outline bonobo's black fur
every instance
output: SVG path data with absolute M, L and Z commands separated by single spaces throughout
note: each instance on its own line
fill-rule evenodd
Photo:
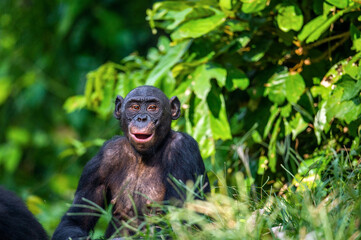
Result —
M 202 186 L 205 192 L 209 192 L 210 188 L 204 165 L 199 150 L 197 142 L 187 134 L 171 130 L 171 121 L 177 119 L 180 114 L 180 103 L 177 97 L 167 98 L 161 90 L 150 86 L 143 86 L 132 90 L 124 100 L 121 96 L 116 97 L 114 116 L 120 121 L 125 137 L 117 136 L 105 143 L 97 155 L 86 164 L 78 185 L 73 204 L 87 204 L 82 198 L 88 199 L 104 208 L 109 203 L 113 204 L 113 216 L 120 220 L 126 221 L 135 217 L 141 222 L 142 216 L 156 210 L 148 206 L 154 202 L 168 202 L 173 199 L 182 202 L 184 195 L 174 188 L 174 183 L 168 178 L 171 176 L 185 183 L 189 180 L 195 182 L 200 175 L 204 176 Z M 69 238 L 75 239 L 81 237 L 86 237 L 93 228 L 98 218 L 89 214 L 92 210 L 77 206 L 72 206 L 67 213 L 78 213 L 64 215 L 53 236 L 53 240 L 65 240 Z M 110 225 L 107 230 L 106 237 L 110 237 L 115 232 L 115 228 Z
M 32 214 L 27 208 L 20 198 L 19 198 L 13 193 L 0 187 L 0 239 L 5 240 L 20 240 L 29 239 L 40 240 L 44 240 L 48 239 L 47 235 L 40 223 L 38 222 Z

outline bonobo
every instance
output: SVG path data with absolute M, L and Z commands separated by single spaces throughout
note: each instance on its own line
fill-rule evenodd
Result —
M 0 187 L 0 239 L 5 240 L 20 240 L 29 239 L 40 240 L 44 240 L 49 239 L 45 231 L 39 222 L 35 218 L 25 205 L 22 200 L 13 193 Z
M 86 164 L 80 179 L 74 198 L 73 205 L 63 217 L 53 236 L 53 240 L 65 240 L 70 237 L 74 239 L 88 236 L 90 230 L 92 230 L 98 219 L 89 208 L 78 206 L 88 204 L 82 199 L 87 199 L 103 207 L 113 203 L 112 214 L 118 221 L 118 226 L 109 225 L 105 235 L 110 238 L 122 222 L 135 218 L 140 222 L 144 214 L 150 213 L 152 203 L 164 203 L 174 200 L 181 202 L 185 194 L 175 188 L 175 184 L 170 180 L 170 176 L 185 183 L 189 180 L 196 182 L 198 177 L 204 176 L 199 188 L 208 193 L 210 188 L 204 165 L 199 150 L 197 142 L 187 134 L 171 130 L 171 121 L 177 119 L 180 115 L 180 103 L 177 97 L 167 98 L 163 92 L 157 88 L 150 86 L 142 86 L 132 90 L 124 99 L 120 96 L 116 97 L 114 116 L 119 120 L 125 136 L 117 136 L 106 142 L 97 155 Z

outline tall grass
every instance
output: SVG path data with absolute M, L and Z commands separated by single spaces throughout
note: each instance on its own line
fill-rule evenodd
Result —
M 142 224 L 136 228 L 129 222 L 122 222 L 122 228 L 130 227 L 136 234 L 132 236 L 124 236 L 124 239 L 209 239 L 304 239 L 310 240 L 315 239 L 337 240 L 346 239 L 361 239 L 361 169 L 360 164 L 361 160 L 345 151 L 318 158 L 318 161 L 327 162 L 327 166 L 316 162 L 308 167 L 307 173 L 301 178 L 294 177 L 294 181 L 290 183 L 276 193 L 271 191 L 266 192 L 261 188 L 257 189 L 259 195 L 267 193 L 265 199 L 255 199 L 246 186 L 247 181 L 241 173 L 235 174 L 236 186 L 229 186 L 235 194 L 230 196 L 223 191 L 209 195 L 205 201 L 195 199 L 196 191 L 192 185 L 182 184 L 187 193 L 187 198 L 183 207 L 167 206 L 156 206 L 162 209 L 163 214 L 147 216 Z M 105 215 L 108 220 L 112 219 L 111 212 L 99 209 L 99 213 Z

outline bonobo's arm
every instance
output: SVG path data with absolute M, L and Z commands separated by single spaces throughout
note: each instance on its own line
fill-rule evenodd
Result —
M 84 198 L 104 208 L 105 203 L 104 202 L 106 191 L 104 183 L 99 173 L 99 169 L 103 155 L 103 150 L 101 150 L 94 158 L 87 163 L 83 170 L 75 195 L 73 203 L 67 213 L 63 216 L 59 225 L 55 231 L 52 240 L 68 240 L 70 236 L 73 240 L 81 237 L 83 238 L 88 236 L 90 229 L 91 231 L 99 218 L 91 214 L 96 212 L 86 207 L 78 207 L 73 205 L 75 204 L 88 205 L 90 204 L 82 200 Z M 72 214 L 76 213 L 76 215 Z
M 174 132 L 173 139 L 169 149 L 165 150 L 171 152 L 165 153 L 169 156 L 167 160 L 168 164 L 167 169 L 169 169 L 168 176 L 166 177 L 172 176 L 178 180 L 180 180 L 185 184 L 188 180 L 192 180 L 195 184 L 198 177 L 203 176 L 203 185 L 198 187 L 203 188 L 203 192 L 206 193 L 210 192 L 210 186 L 202 158 L 199 149 L 197 142 L 193 138 L 187 134 L 178 132 Z M 166 200 L 170 200 L 172 198 L 180 199 L 185 198 L 185 195 L 179 196 L 178 192 L 174 188 L 174 183 L 170 183 L 168 178 L 167 183 Z M 185 189 L 179 189 L 182 191 Z

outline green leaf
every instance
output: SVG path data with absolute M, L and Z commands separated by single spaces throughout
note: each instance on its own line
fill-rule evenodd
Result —
M 314 120 L 314 127 L 315 133 L 317 140 L 318 144 L 322 143 L 321 142 L 321 134 L 325 128 L 326 124 L 327 124 L 326 109 L 325 107 L 326 105 L 324 102 L 321 106 L 321 107 L 317 113 Z
M 5 102 L 11 93 L 11 89 L 12 87 L 11 83 L 11 79 L 6 77 L 0 77 L 0 105 Z
M 337 83 L 337 88 L 342 88 L 343 90 L 343 94 L 341 100 L 341 101 L 350 100 L 360 94 L 361 88 L 361 80 L 356 80 L 356 81 L 353 79 L 348 75 L 344 75 L 341 80 Z
M 219 4 L 222 9 L 231 10 L 232 8 L 232 0 L 220 0 L 219 3 Z
M 323 24 L 327 21 L 327 16 L 323 15 L 322 15 L 313 19 L 304 26 L 301 32 L 298 36 L 298 38 L 300 41 L 304 41 L 314 32 Z
M 160 83 L 161 80 L 176 63 L 178 62 L 189 47 L 191 43 L 191 41 L 185 41 L 179 43 L 173 47 L 169 48 L 168 52 L 164 55 L 150 73 L 146 81 L 146 85 L 160 86 L 161 82 Z
M 115 94 L 124 97 L 133 89 L 138 86 L 134 86 L 134 81 L 128 77 L 127 76 L 127 75 L 123 73 L 119 73 L 117 77 L 117 79 L 115 89 Z
M 149 22 L 151 27 L 155 32 L 155 27 L 158 26 L 166 29 L 171 30 L 175 29 L 180 24 L 185 21 L 186 17 L 193 11 L 193 7 L 191 3 L 183 2 L 180 1 L 176 4 L 170 1 L 165 1 L 163 2 L 158 2 L 154 3 L 152 10 L 148 9 L 147 12 L 147 19 Z
M 113 93 L 115 85 L 115 79 L 113 78 L 109 78 L 105 81 L 102 93 L 103 97 L 102 101 L 101 101 L 100 105 L 96 110 L 100 115 L 102 118 L 106 118 L 112 111 L 113 107 L 114 95 Z
M 257 62 L 262 59 L 265 54 L 268 50 L 272 44 L 273 42 L 269 40 L 265 39 L 261 40 L 263 41 L 259 41 L 252 44 L 250 44 L 250 51 L 246 52 L 243 53 L 243 57 L 245 61 L 252 62 Z M 246 39 L 243 39 L 247 41 L 246 43 L 248 43 L 247 38 L 246 36 Z
M 290 104 L 288 104 L 286 105 L 281 108 L 281 116 L 286 118 L 290 116 L 292 109 L 292 105 Z
M 264 131 L 263 138 L 264 139 L 266 138 L 270 131 L 274 121 L 279 114 L 280 113 L 280 109 L 277 105 L 273 105 L 270 110 L 271 114 L 269 118 Z
M 353 25 L 355 24 L 351 24 L 350 30 L 350 34 L 353 45 L 351 49 L 360 52 L 361 50 L 361 32 Z
M 220 87 L 224 86 L 226 82 L 226 78 L 227 72 L 225 69 L 218 65 L 216 64 L 208 63 L 200 66 L 195 70 L 192 76 L 194 80 L 194 82 L 193 89 L 196 95 L 201 99 L 205 99 L 207 95 L 211 88 L 210 80 L 213 78 L 216 79 Z
M 67 99 L 64 104 L 63 107 L 66 111 L 68 113 L 70 113 L 83 108 L 86 106 L 86 100 L 85 96 L 81 95 L 76 95 L 78 96 L 74 96 L 67 98 Z
M 229 123 L 227 117 L 226 108 L 224 98 L 221 92 L 221 89 L 214 84 L 212 84 L 212 88 L 207 97 L 207 102 L 210 114 L 210 124 L 212 132 L 213 139 L 217 140 L 220 139 L 225 140 L 230 139 L 232 138 Z
M 328 30 L 331 25 L 332 24 L 345 13 L 345 10 L 341 11 L 339 11 L 334 15 L 331 16 L 333 17 L 328 18 L 324 15 L 318 17 L 307 23 L 301 32 L 298 36 L 299 40 L 304 41 L 306 38 L 306 43 L 310 43 L 315 41 L 319 39 L 322 34 L 327 30 Z
M 305 89 L 305 85 L 304 81 L 302 77 L 299 73 L 289 73 L 287 79 L 286 77 L 285 86 L 286 97 L 289 103 L 297 103 L 300 97 L 303 93 Z
M 349 5 L 349 1 L 347 0 L 325 0 L 332 5 L 342 9 L 347 7 Z
M 242 4 L 243 2 L 241 10 L 245 13 L 253 13 L 258 12 L 264 9 L 267 5 L 267 0 L 241 0 Z
M 215 150 L 214 141 L 211 141 L 212 133 L 210 122 L 210 117 L 208 111 L 208 107 L 206 101 L 202 101 L 197 105 L 196 110 L 197 108 L 197 113 L 200 117 L 197 122 L 193 128 L 193 133 L 192 135 L 198 143 L 200 147 L 201 151 L 202 158 L 206 158 L 213 154 Z
M 261 156 L 258 161 L 258 167 L 257 174 L 259 175 L 263 175 L 266 170 L 267 170 L 268 166 L 268 160 L 266 156 Z
M 243 90 L 247 88 L 249 84 L 249 80 L 245 73 L 242 71 L 236 68 L 231 68 L 227 70 L 227 74 L 226 83 L 225 85 L 228 91 L 233 91 L 236 89 L 241 89 Z
M 282 71 L 284 72 L 274 74 L 268 81 L 268 82 L 266 86 L 265 94 L 268 95 L 269 99 L 273 102 L 279 105 L 284 103 L 286 96 L 285 82 L 289 75 L 287 71 Z
M 279 27 L 282 31 L 287 32 L 291 30 L 299 31 L 302 28 L 303 24 L 303 17 L 302 12 L 298 6 L 294 5 L 287 5 L 285 6 L 281 6 L 279 10 L 278 9 L 278 14 L 276 18 Z
M 0 163 L 2 162 L 6 171 L 10 173 L 13 173 L 17 168 L 20 162 L 22 156 L 22 152 L 20 147 L 18 145 L 11 143 L 6 143 L 8 144 L 1 145 L 0 148 Z
M 30 140 L 30 133 L 24 128 L 15 127 L 11 127 L 7 130 L 6 135 L 6 140 L 20 146 L 28 144 Z
M 302 132 L 306 129 L 308 125 L 303 119 L 300 113 L 298 111 L 295 116 L 293 118 L 289 123 L 289 124 L 291 128 L 292 135 L 292 139 L 295 140 L 298 134 Z
M 213 10 L 215 14 L 213 16 L 205 18 L 192 20 L 187 21 L 178 28 L 171 34 L 171 38 L 174 40 L 179 41 L 183 39 L 193 38 L 197 38 L 203 36 L 203 35 L 208 33 L 213 30 L 220 25 L 226 20 L 226 15 L 222 12 L 218 10 L 211 8 L 211 10 Z
M 276 122 L 273 128 L 273 129 L 269 145 L 268 152 L 269 166 L 272 172 L 275 172 L 276 170 L 276 164 L 277 160 L 276 147 L 277 137 L 280 131 L 280 124 L 282 119 L 283 118 L 279 117 Z
M 279 105 L 283 103 L 286 98 L 290 103 L 296 103 L 299 99 L 303 92 L 305 88 L 305 84 L 303 79 L 301 75 L 297 73 L 290 73 L 287 71 L 282 71 L 282 72 L 274 74 L 268 81 L 266 88 L 265 94 L 268 95 L 269 99 L 273 102 Z

